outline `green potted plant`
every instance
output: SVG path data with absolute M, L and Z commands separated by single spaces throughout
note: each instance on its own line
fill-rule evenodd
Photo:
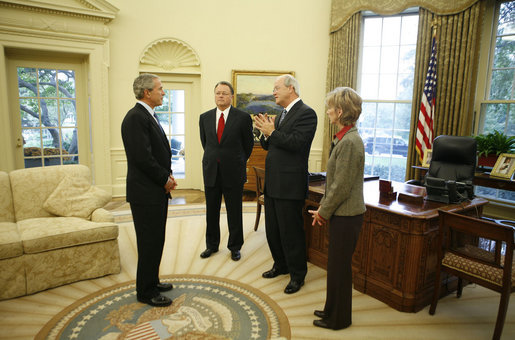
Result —
M 474 136 L 477 142 L 478 160 L 478 166 L 484 166 L 493 167 L 499 155 L 503 153 L 513 153 L 515 146 L 515 136 L 508 136 L 496 130 L 491 133 Z

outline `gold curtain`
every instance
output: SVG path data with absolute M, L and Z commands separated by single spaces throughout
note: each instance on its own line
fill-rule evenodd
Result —
M 361 20 L 361 13 L 359 12 L 352 16 L 338 31 L 331 33 L 330 40 L 329 56 L 326 85 L 326 93 L 339 86 L 344 86 L 351 87 L 355 89 L 357 84 L 357 72 L 359 53 L 359 43 Z M 337 132 L 335 127 L 331 125 L 326 115 L 324 113 L 324 132 L 322 158 L 322 169 L 325 170 L 328 158 L 330 145 L 333 135 Z
M 410 146 L 407 159 L 406 178 L 415 178 L 418 174 L 410 166 L 419 164 L 418 157 L 415 147 L 415 138 L 421 98 L 431 51 L 432 35 L 432 25 L 436 22 L 437 56 L 437 87 L 435 113 L 433 127 L 433 137 L 444 134 L 462 136 L 471 134 L 472 128 L 474 92 L 478 68 L 480 33 L 480 29 L 484 6 L 483 1 L 479 1 L 470 7 L 459 13 L 451 15 L 437 15 L 426 9 L 420 7 L 419 18 L 419 26 L 416 55 L 410 134 Z

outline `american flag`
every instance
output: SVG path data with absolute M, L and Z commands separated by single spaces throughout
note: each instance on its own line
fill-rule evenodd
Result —
M 423 159 L 424 150 L 428 149 L 432 149 L 433 135 L 433 122 L 435 106 L 436 87 L 437 85 L 437 69 L 436 37 L 433 35 L 431 54 L 426 79 L 422 96 L 416 135 L 416 148 L 421 164 Z

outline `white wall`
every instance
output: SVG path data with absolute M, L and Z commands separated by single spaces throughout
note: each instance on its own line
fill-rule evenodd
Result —
M 231 70 L 294 71 L 301 86 L 301 97 L 306 103 L 314 108 L 320 118 L 310 158 L 310 169 L 316 172 L 321 157 L 324 111 L 325 85 L 329 43 L 330 0 L 222 0 L 218 1 L 202 0 L 159 0 L 147 1 L 109 0 L 119 11 L 115 19 L 108 25 L 110 46 L 109 93 L 111 140 L 111 152 L 119 154 L 123 146 L 120 134 L 120 124 L 125 114 L 134 104 L 135 100 L 132 93 L 132 81 L 138 74 L 139 57 L 146 46 L 153 41 L 165 38 L 173 38 L 184 41 L 196 51 L 201 61 L 200 97 L 193 99 L 198 101 L 200 110 L 196 113 L 195 122 L 202 112 L 214 107 L 213 86 L 219 80 L 231 80 Z M 120 174 L 113 167 L 113 183 L 119 182 Z M 199 142 L 192 151 L 200 154 L 202 150 Z M 198 133 L 197 124 L 191 133 Z

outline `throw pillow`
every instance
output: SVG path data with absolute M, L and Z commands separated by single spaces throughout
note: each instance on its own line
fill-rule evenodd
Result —
M 90 185 L 89 181 L 85 178 L 81 177 L 73 177 L 65 176 L 43 204 L 43 208 L 50 213 L 59 216 L 89 218 L 93 211 L 104 206 L 110 201 L 111 195 L 103 190 Z

